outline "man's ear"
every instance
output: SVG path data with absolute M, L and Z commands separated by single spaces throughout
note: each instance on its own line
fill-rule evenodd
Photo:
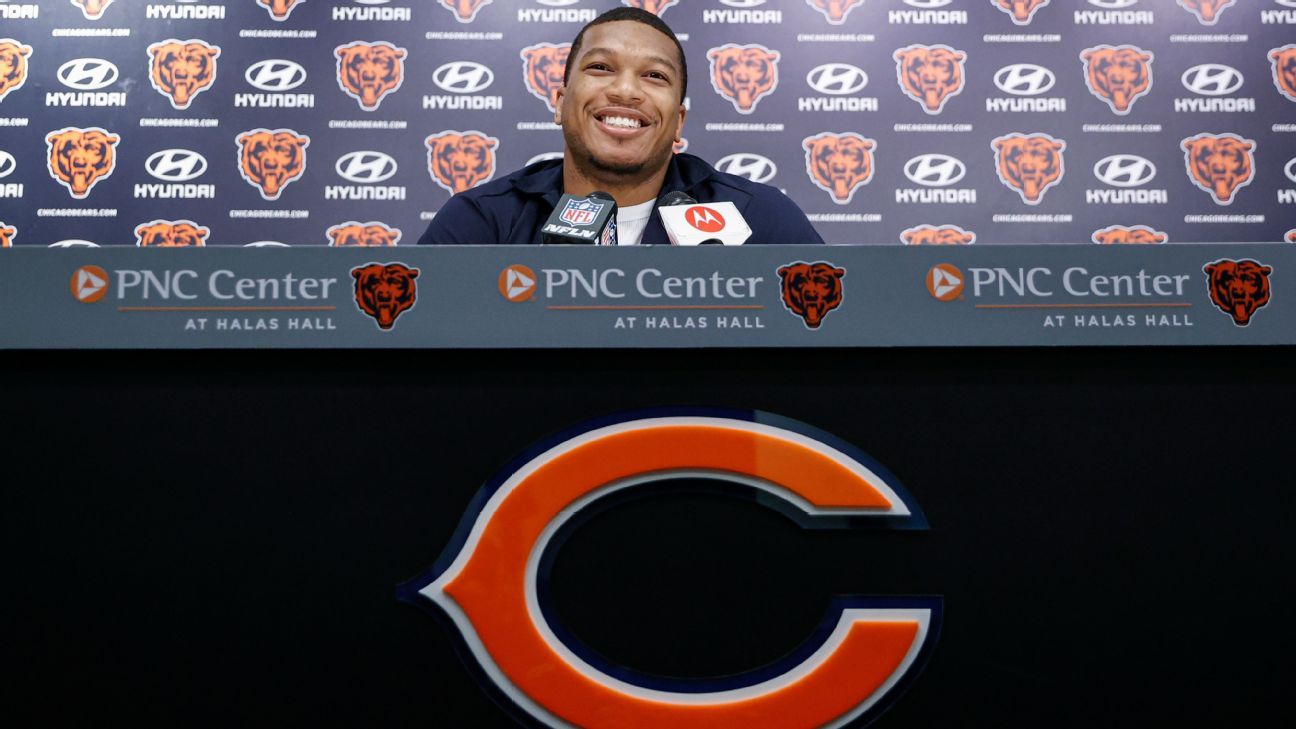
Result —
M 556 91 L 554 119 L 554 123 L 558 125 L 562 125 L 562 112 L 563 102 L 565 95 L 566 88 L 565 84 Z
M 687 113 L 687 109 L 681 100 L 679 111 L 679 120 L 674 140 L 676 142 L 681 141 L 684 124 Z

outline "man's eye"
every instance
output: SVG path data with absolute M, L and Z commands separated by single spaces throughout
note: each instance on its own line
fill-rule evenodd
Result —
M 606 71 L 611 69 L 607 64 L 601 63 L 593 63 L 587 66 L 587 70 L 593 70 Z
M 655 71 L 649 71 L 646 75 L 651 78 L 657 79 L 659 80 L 668 81 L 668 79 L 663 73 Z

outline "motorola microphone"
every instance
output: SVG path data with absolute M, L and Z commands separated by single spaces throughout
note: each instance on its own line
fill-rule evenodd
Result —
M 750 237 L 752 232 L 735 205 L 730 202 L 720 202 L 700 204 L 683 192 L 673 191 L 663 198 L 659 211 L 671 245 L 690 246 L 711 244 L 740 245 Z
M 600 191 L 595 191 L 586 196 L 563 194 L 541 230 L 541 243 L 548 245 L 617 245 L 616 226 L 617 204 L 610 194 Z

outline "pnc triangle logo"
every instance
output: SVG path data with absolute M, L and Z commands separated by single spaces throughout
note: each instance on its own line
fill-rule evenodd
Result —
M 83 303 L 95 303 L 107 296 L 109 275 L 103 268 L 91 264 L 78 268 L 73 274 L 70 281 L 70 289 L 73 297 Z
M 532 299 L 536 288 L 537 277 L 533 270 L 524 265 L 514 264 L 501 271 L 498 280 L 498 287 L 501 294 L 505 299 L 511 302 L 522 302 Z
M 926 285 L 931 296 L 939 301 L 946 302 L 957 299 L 963 294 L 965 283 L 964 274 L 957 268 L 947 263 L 938 263 L 929 270 L 926 279 Z

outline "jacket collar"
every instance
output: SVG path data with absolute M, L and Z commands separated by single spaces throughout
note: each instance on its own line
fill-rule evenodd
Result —
M 524 194 L 541 197 L 553 208 L 562 194 L 563 176 L 563 161 L 554 162 L 542 162 L 526 170 L 514 181 L 513 186 Z M 711 166 L 701 159 L 689 154 L 682 153 L 673 155 L 668 165 L 665 179 L 658 200 L 668 193 L 674 191 L 682 191 L 693 196 L 694 188 L 709 179 L 715 172 Z

